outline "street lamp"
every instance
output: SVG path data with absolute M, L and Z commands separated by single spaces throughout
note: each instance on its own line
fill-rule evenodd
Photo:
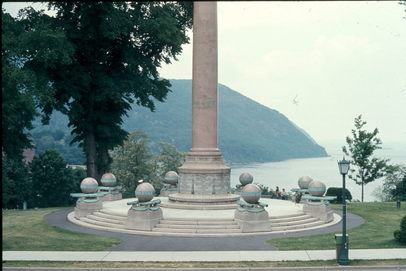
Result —
M 348 256 L 348 241 L 346 231 L 346 200 L 345 175 L 348 173 L 350 165 L 350 161 L 344 159 L 344 156 L 342 161 L 338 161 L 339 171 L 343 178 L 342 193 L 342 243 L 340 248 L 340 252 L 338 260 L 339 265 L 349 265 L 350 263 Z

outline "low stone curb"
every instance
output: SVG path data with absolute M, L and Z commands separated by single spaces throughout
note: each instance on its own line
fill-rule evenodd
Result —
M 3 267 L 2 271 L 3 270 L 8 271 L 207 271 L 211 270 L 228 271 L 341 271 L 348 271 L 352 270 L 361 271 L 406 271 L 406 266 L 321 266 L 319 267 L 293 267 L 259 268 L 64 268 L 30 267 Z

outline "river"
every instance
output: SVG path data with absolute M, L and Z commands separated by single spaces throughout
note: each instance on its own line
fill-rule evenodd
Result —
M 239 183 L 239 175 L 244 172 L 252 174 L 254 178 L 254 183 L 262 184 L 275 190 L 278 185 L 280 189 L 284 188 L 288 191 L 293 188 L 298 188 L 297 182 L 299 177 L 306 175 L 325 183 L 327 187 L 342 187 L 342 178 L 339 172 L 337 161 L 342 159 L 343 155 L 341 149 L 342 143 L 332 143 L 330 142 L 323 145 L 329 155 L 328 157 L 299 159 L 295 159 L 278 162 L 256 163 L 241 165 L 231 165 L 231 186 L 234 187 Z M 390 159 L 393 164 L 402 164 L 406 165 L 406 143 L 389 143 L 383 145 L 382 149 L 376 151 L 376 157 Z M 379 179 L 364 186 L 364 201 L 376 201 L 377 199 L 373 194 L 374 189 L 382 185 L 383 179 Z M 347 177 L 346 180 L 346 186 L 350 191 L 354 200 L 361 200 L 361 186 L 356 184 L 355 182 Z

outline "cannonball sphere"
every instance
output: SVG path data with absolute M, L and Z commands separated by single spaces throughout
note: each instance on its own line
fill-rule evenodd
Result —
M 315 196 L 319 196 L 319 197 L 323 196 L 326 191 L 326 185 L 322 182 L 313 180 L 309 185 L 308 188 L 310 195 Z
M 137 187 L 135 191 L 135 195 L 138 199 L 139 202 L 146 202 L 152 200 L 154 196 L 155 192 L 153 185 L 147 182 L 141 182 Z
M 239 177 L 239 179 L 240 183 L 244 186 L 253 182 L 253 176 L 249 173 L 242 173 Z
M 165 180 L 164 182 L 168 184 L 175 185 L 177 184 L 179 178 L 178 174 L 174 171 L 168 171 L 165 175 L 164 180 Z
M 114 175 L 111 173 L 106 173 L 102 175 L 101 180 L 102 185 L 106 187 L 112 187 L 116 186 L 117 182 L 115 175 Z
M 98 190 L 98 183 L 95 178 L 90 177 L 86 177 L 88 178 L 83 179 L 80 185 L 80 187 L 83 193 L 87 194 L 96 193 Z
M 248 203 L 254 204 L 258 203 L 259 200 L 261 196 L 261 190 L 259 186 L 255 184 L 246 184 L 242 190 L 241 194 L 240 194 L 243 199 Z
M 311 181 L 313 181 L 313 179 L 311 177 L 307 176 L 303 176 L 298 179 L 298 184 L 300 189 L 308 189 L 308 187 Z

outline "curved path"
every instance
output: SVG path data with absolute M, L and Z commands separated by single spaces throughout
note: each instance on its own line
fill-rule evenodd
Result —
M 341 222 L 337 224 L 324 228 L 299 232 L 283 233 L 279 233 L 263 235 L 238 237 L 181 237 L 159 236 L 153 236 L 137 235 L 97 230 L 83 227 L 75 224 L 67 220 L 67 214 L 73 211 L 70 209 L 53 213 L 46 216 L 45 220 L 48 224 L 72 231 L 90 234 L 113 237 L 121 239 L 122 243 L 107 250 L 112 251 L 229 251 L 252 250 L 276 250 L 278 249 L 265 244 L 266 240 L 288 237 L 295 237 L 315 235 L 328 233 L 341 232 L 342 226 Z M 364 223 L 364 218 L 347 212 L 347 230 L 356 227 Z M 340 215 L 342 212 L 335 212 Z

